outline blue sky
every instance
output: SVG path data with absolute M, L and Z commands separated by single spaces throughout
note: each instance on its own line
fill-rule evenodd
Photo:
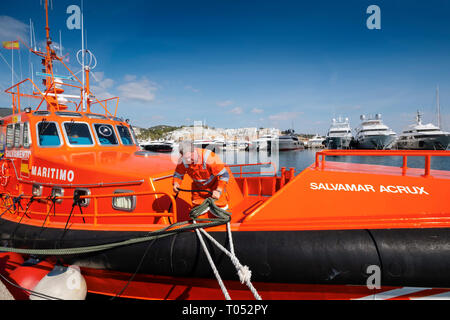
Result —
M 93 71 L 98 81 L 94 81 L 93 88 L 97 97 L 120 96 L 119 114 L 131 119 L 133 124 L 144 127 L 160 124 L 176 125 L 191 124 L 196 120 L 205 120 L 208 125 L 228 128 L 252 126 L 286 129 L 292 127 L 298 132 L 325 134 L 333 117 L 340 115 L 349 117 L 353 128 L 358 126 L 360 114 L 381 113 L 385 122 L 398 132 L 413 121 L 416 110 L 422 110 L 426 122 L 436 122 L 436 86 L 439 85 L 443 128 L 450 129 L 450 1 L 443 0 L 421 1 L 367 1 L 363 0 L 333 1 L 263 1 L 214 0 L 204 1 L 171 1 L 131 0 L 124 2 L 101 0 L 84 0 L 84 9 L 88 46 L 98 58 L 98 65 Z M 37 43 L 44 41 L 44 12 L 39 0 L 2 0 L 0 4 L 0 40 L 5 41 L 18 34 L 28 40 L 28 19 L 34 20 Z M 68 30 L 66 26 L 66 8 L 72 4 L 80 5 L 80 0 L 53 0 L 50 21 L 52 38 L 57 41 L 61 29 L 64 53 L 69 53 L 71 69 L 79 71 L 74 54 L 81 48 L 80 31 Z M 373 3 L 381 8 L 381 30 L 368 30 L 366 8 Z M 11 82 L 11 73 L 4 61 L 0 59 L 0 89 L 4 90 Z M 29 77 L 28 53 L 21 49 L 22 77 Z M 0 96 L 0 105 L 10 105 L 10 98 L 3 92 Z M 11 51 L 1 49 L 0 53 L 9 63 Z M 37 69 L 39 60 L 33 60 Z M 16 55 L 16 72 L 19 72 Z

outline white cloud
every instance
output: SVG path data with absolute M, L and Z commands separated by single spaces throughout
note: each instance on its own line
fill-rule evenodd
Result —
M 109 78 L 105 78 L 105 76 L 104 72 L 98 71 L 99 72 L 95 71 L 97 72 L 92 72 L 94 80 L 96 81 L 97 85 L 105 89 L 110 88 L 114 85 L 114 80 Z
M 105 79 L 100 82 L 100 86 L 101 86 L 106 89 L 109 88 L 111 88 L 114 84 L 114 80 L 110 79 L 111 78 L 107 78 Z
M 113 87 L 114 83 L 114 80 L 109 78 L 105 78 L 105 76 L 104 72 L 100 71 L 96 71 L 91 73 L 93 80 L 94 85 L 91 85 L 91 88 L 94 95 L 100 100 L 111 98 L 116 96 L 109 92 L 109 90 Z
M 233 101 L 229 100 L 224 100 L 226 101 L 221 101 L 217 102 L 217 105 L 221 107 L 225 107 L 230 105 L 233 104 Z
M 255 108 L 254 107 L 251 111 L 252 113 L 259 114 L 263 112 L 263 109 Z
M 26 24 L 20 21 L 8 16 L 0 16 L 0 38 L 3 41 L 11 41 L 16 40 L 20 38 L 23 41 L 28 44 L 29 42 L 29 26 Z
M 130 81 L 134 81 L 138 78 L 137 77 L 136 75 L 132 75 L 128 74 L 124 76 L 124 80 L 128 82 Z
M 269 120 L 274 121 L 285 121 L 290 120 L 297 117 L 297 116 L 301 114 L 301 112 L 279 112 L 281 113 L 271 115 L 269 116 Z
M 100 81 L 103 80 L 105 75 L 104 72 L 100 71 L 95 71 L 95 79 L 96 81 Z
M 154 92 L 157 90 L 156 85 L 143 76 L 140 80 L 133 81 L 129 81 L 117 87 L 120 93 L 120 96 L 127 99 L 136 100 L 146 102 L 150 102 L 155 100 L 155 96 Z M 131 77 L 128 78 L 131 79 Z
M 111 98 L 117 96 L 115 95 L 114 95 L 104 88 L 100 86 L 96 85 L 92 85 L 91 88 L 92 93 L 97 99 L 101 101 L 102 100 Z
M 243 109 L 239 107 L 236 107 L 231 110 L 229 111 L 232 113 L 238 115 L 243 113 Z

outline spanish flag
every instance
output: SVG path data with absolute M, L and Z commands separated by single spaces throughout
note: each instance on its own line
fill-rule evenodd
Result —
M 2 44 L 3 48 L 11 50 L 18 50 L 19 48 L 19 41 L 15 40 L 17 41 L 3 41 Z

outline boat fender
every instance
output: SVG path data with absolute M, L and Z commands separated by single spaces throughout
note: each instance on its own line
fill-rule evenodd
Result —
M 6 187 L 9 181 L 10 176 L 9 175 L 9 166 L 7 161 L 3 161 L 0 172 L 1 174 L 1 178 L 0 182 L 1 186 Z
M 31 290 L 36 286 L 41 279 L 53 269 L 53 264 L 45 260 L 42 260 L 37 258 L 31 257 L 22 264 L 10 273 L 9 278 L 17 285 L 21 287 L 26 289 Z M 15 289 L 11 292 L 16 300 L 22 300 L 30 298 L 30 294 L 28 291 L 17 288 L 13 288 Z
M 52 271 L 51 271 L 41 279 L 34 288 L 33 291 L 64 300 L 85 300 L 87 293 L 87 287 L 85 279 L 82 275 L 79 267 L 74 265 L 67 267 L 56 264 Z M 30 300 L 42 300 L 43 298 L 33 295 L 30 296 Z

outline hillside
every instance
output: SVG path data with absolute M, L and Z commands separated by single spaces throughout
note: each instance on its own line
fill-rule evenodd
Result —
M 167 133 L 171 132 L 180 128 L 182 127 L 180 127 L 164 125 L 159 125 L 144 129 L 146 128 L 141 128 L 139 133 L 138 138 L 142 140 L 146 140 L 150 139 L 152 140 L 156 140 L 164 138 Z

